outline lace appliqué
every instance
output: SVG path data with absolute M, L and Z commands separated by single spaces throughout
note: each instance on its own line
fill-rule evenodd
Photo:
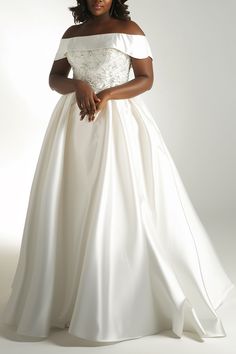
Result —
M 73 78 L 82 80 L 88 82 L 96 93 L 106 88 L 116 86 L 126 82 L 129 80 L 129 74 L 131 66 L 131 59 L 129 55 L 114 48 L 101 48 L 97 49 L 85 50 L 77 51 L 68 51 L 67 58 L 72 67 L 73 71 Z

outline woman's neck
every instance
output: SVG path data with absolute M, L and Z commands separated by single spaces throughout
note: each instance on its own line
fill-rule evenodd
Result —
M 109 13 L 105 13 L 105 14 L 99 16 L 95 16 L 91 15 L 92 16 L 88 19 L 87 23 L 91 24 L 91 25 L 95 24 L 93 25 L 101 25 L 109 23 L 113 19 L 110 15 Z

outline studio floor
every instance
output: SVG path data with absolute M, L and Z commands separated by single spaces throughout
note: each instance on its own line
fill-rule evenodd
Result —
M 53 353 L 82 353 L 107 353 L 111 354 L 122 353 L 128 354 L 133 353 L 137 354 L 141 353 L 150 354 L 155 353 L 162 354 L 167 353 L 182 354 L 193 353 L 209 354 L 210 352 L 216 354 L 235 354 L 236 340 L 236 292 L 234 289 L 229 295 L 226 301 L 217 311 L 225 329 L 227 336 L 218 338 L 207 338 L 201 339 L 195 334 L 188 332 L 184 332 L 182 338 L 176 338 L 171 331 L 165 331 L 157 334 L 136 339 L 112 343 L 99 343 L 91 342 L 71 336 L 66 330 L 56 329 L 52 328 L 48 338 L 40 341 L 26 341 L 21 338 L 16 336 L 10 329 L 5 326 L 1 325 L 0 330 L 0 353 L 8 354 L 17 353 L 17 354 L 33 352 L 42 354 Z M 236 240 L 235 236 L 236 224 L 234 220 L 225 218 L 224 220 L 217 218 L 204 222 L 218 255 L 227 273 L 232 281 L 236 284 L 236 263 L 235 258 Z M 10 291 L 10 286 L 16 267 L 19 254 L 19 249 L 0 245 L 0 282 L 1 286 L 0 299 L 0 317 Z

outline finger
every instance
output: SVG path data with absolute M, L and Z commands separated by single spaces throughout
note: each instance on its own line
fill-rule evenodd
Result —
M 80 119 L 80 120 L 84 119 L 85 115 L 86 114 L 81 114 Z
M 90 99 L 90 114 L 94 114 L 96 111 L 96 104 L 92 96 Z
M 80 104 L 82 110 L 87 110 L 87 101 L 88 101 L 86 97 L 84 95 L 81 99 Z
M 94 97 L 93 95 L 94 101 L 99 102 L 102 100 L 98 97 L 97 96 L 94 92 Z
M 85 107 L 84 102 L 82 99 L 79 104 L 79 107 L 82 111 Z
M 84 119 L 84 118 L 87 114 L 87 112 L 83 112 L 79 115 L 81 116 L 80 120 Z
M 99 111 L 96 111 L 95 115 L 94 113 L 93 121 L 97 120 L 98 114 L 99 116 Z
M 87 111 L 89 113 L 91 109 L 90 105 L 90 101 L 89 98 L 86 98 L 85 103 L 85 108 Z
M 90 112 L 88 119 L 90 120 L 88 121 L 93 121 L 94 119 L 94 115 L 96 114 L 92 113 L 92 115 Z
M 95 100 L 101 100 L 94 91 L 93 93 L 93 96 Z
M 84 109 L 83 108 L 80 112 L 80 114 L 83 114 L 88 112 Z
M 90 101 L 90 105 L 91 109 L 90 111 L 93 115 L 96 111 L 96 106 L 95 102 L 93 98 L 92 97 Z
M 81 117 L 86 115 L 88 113 L 84 110 L 82 110 L 81 109 L 80 114 Z
M 97 111 L 94 116 L 93 121 L 95 121 L 97 119 L 98 113 Z

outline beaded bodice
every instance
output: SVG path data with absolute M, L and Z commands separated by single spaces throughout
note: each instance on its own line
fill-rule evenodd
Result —
M 99 48 L 97 49 L 91 49 L 83 51 L 76 51 L 68 53 L 67 58 L 72 67 L 73 73 L 73 77 L 79 79 L 83 80 L 88 82 L 94 90 L 96 92 L 106 88 L 118 85 L 127 82 L 129 78 L 129 72 L 131 67 L 131 63 L 130 56 L 114 48 Z
M 72 68 L 74 78 L 86 81 L 91 85 L 95 92 L 98 92 L 105 88 L 119 85 L 128 81 L 131 67 L 131 57 L 138 58 L 145 58 L 149 56 L 152 58 L 151 50 L 148 42 L 145 36 L 141 35 L 133 35 L 122 33 L 107 33 L 105 34 L 101 34 L 68 38 L 62 38 L 54 60 L 59 60 L 66 57 Z

